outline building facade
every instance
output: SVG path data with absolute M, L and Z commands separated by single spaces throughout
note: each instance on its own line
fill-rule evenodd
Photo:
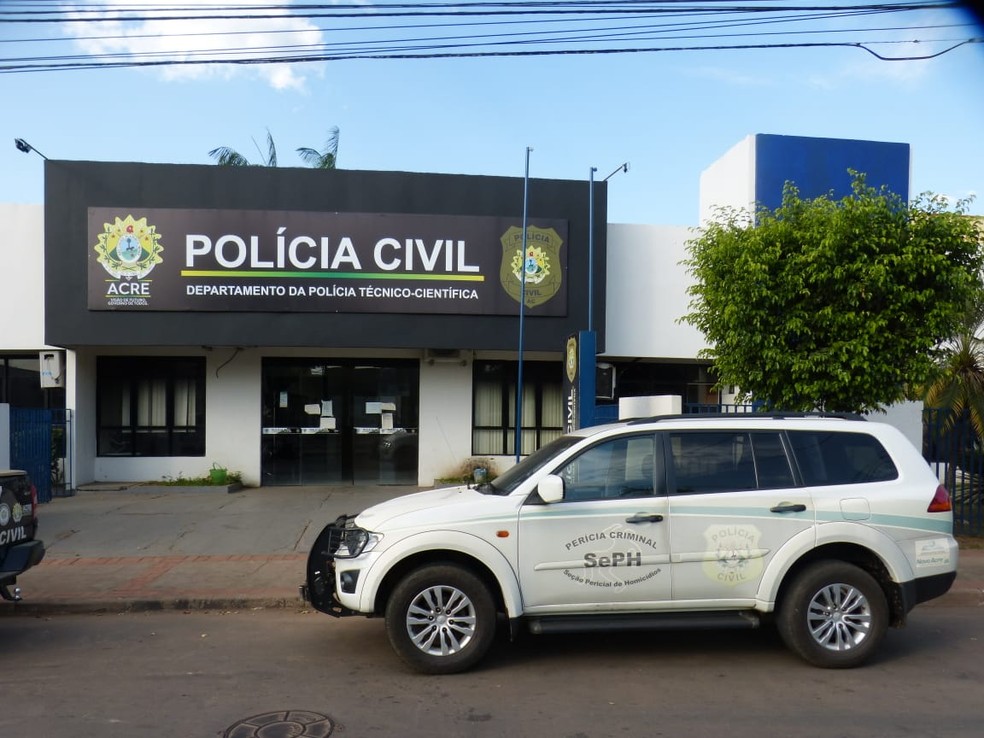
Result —
M 589 235 L 588 182 L 510 178 L 401 173 L 50 161 L 45 164 L 45 206 L 0 206 L 1 311 L 9 316 L 0 335 L 0 369 L 26 371 L 30 390 L 13 379 L 0 403 L 63 406 L 72 413 L 71 484 L 203 476 L 215 465 L 240 473 L 246 485 L 382 483 L 427 485 L 455 474 L 471 459 L 486 459 L 499 471 L 564 431 L 562 384 L 565 341 L 591 324 L 598 336 L 598 403 L 611 404 L 627 396 L 679 395 L 687 402 L 724 402 L 705 363 L 698 358 L 704 339 L 680 319 L 687 309 L 686 241 L 692 234 L 688 227 L 606 224 L 606 184 L 595 182 L 595 231 Z M 769 146 L 783 145 L 787 160 L 791 137 L 749 138 L 712 167 L 702 190 L 716 191 L 718 203 L 742 206 L 766 198 L 753 184 L 768 173 Z M 857 155 L 881 144 L 843 148 L 836 141 L 827 148 L 846 168 L 863 166 Z M 894 178 L 900 154 L 908 172 L 908 147 L 889 155 Z M 803 148 L 829 140 L 800 139 Z M 517 416 L 521 416 L 521 443 L 516 443 Z M 523 240 L 524 190 L 528 229 Z

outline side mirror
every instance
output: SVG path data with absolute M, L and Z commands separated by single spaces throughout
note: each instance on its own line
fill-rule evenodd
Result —
M 562 500 L 564 496 L 564 483 L 562 478 L 556 475 L 548 475 L 539 482 L 537 489 L 538 494 L 545 504 L 549 504 L 558 502 Z

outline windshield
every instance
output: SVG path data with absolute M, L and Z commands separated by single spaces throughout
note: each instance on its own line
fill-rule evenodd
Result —
M 550 459 L 583 440 L 580 436 L 568 436 L 558 438 L 542 447 L 496 478 L 491 482 L 496 494 L 507 495 L 513 491 L 522 483 L 544 466 Z

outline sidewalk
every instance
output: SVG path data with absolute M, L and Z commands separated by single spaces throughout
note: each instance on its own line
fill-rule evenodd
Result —
M 68 498 L 59 498 L 40 506 L 40 537 L 47 547 L 44 561 L 18 578 L 23 600 L 17 604 L 0 601 L 0 615 L 12 611 L 38 614 L 112 612 L 169 609 L 238 609 L 303 606 L 297 589 L 304 579 L 307 554 L 324 525 L 345 513 L 355 513 L 377 502 L 417 491 L 416 487 L 397 486 L 291 487 L 246 488 L 233 492 L 172 487 L 105 489 L 96 485 Z
M 355 513 L 380 501 L 417 491 L 415 487 L 387 486 L 346 486 L 342 487 L 267 487 L 228 492 L 221 490 L 198 491 L 170 488 L 79 491 L 74 497 L 56 499 L 40 508 L 40 536 L 48 549 L 43 563 L 18 578 L 24 600 L 17 604 L 0 602 L 0 615 L 12 613 L 41 614 L 111 612 L 170 609 L 242 609 L 303 606 L 298 593 L 310 547 L 324 525 L 345 513 Z M 962 549 L 957 582 L 947 595 L 922 606 L 984 606 L 984 548 Z

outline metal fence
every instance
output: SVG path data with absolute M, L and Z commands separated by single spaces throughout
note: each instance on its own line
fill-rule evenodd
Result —
M 11 466 L 28 472 L 37 490 L 39 502 L 50 502 L 53 496 L 63 496 L 71 493 L 68 482 L 71 477 L 70 435 L 71 431 L 71 410 L 59 409 L 10 408 L 10 444 Z
M 976 536 L 984 535 L 984 445 L 975 433 L 966 413 L 949 422 L 947 413 L 938 410 L 926 409 L 923 414 L 923 454 L 941 482 L 950 493 L 954 511 L 954 533 Z
M 681 408 L 684 414 L 736 413 L 747 413 L 755 411 L 757 407 L 753 405 L 713 404 L 687 403 Z M 608 405 L 596 405 L 594 413 L 595 425 L 619 421 L 619 404 L 610 404 Z

